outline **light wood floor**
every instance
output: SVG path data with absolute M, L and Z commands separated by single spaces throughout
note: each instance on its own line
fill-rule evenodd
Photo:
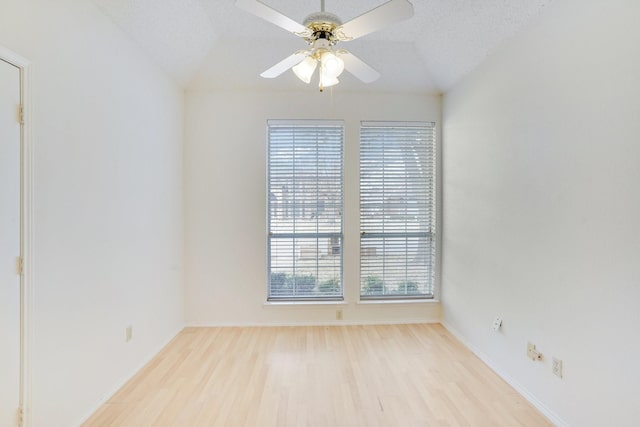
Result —
M 543 416 L 444 329 L 440 324 L 415 325 L 240 328 L 186 328 L 151 362 L 92 416 L 83 426 L 261 426 L 528 426 L 552 426 Z

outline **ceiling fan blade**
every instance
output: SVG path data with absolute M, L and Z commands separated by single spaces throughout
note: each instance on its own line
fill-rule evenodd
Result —
M 343 40 L 350 40 L 358 38 L 381 29 L 385 27 L 412 17 L 414 12 L 412 4 L 407 0 L 391 0 L 349 21 L 336 29 L 339 38 Z
M 278 26 L 296 35 L 305 34 L 309 31 L 306 27 L 288 17 L 276 10 L 257 0 L 236 0 L 235 5 L 242 9 Z
M 346 70 L 364 83 L 370 83 L 376 80 L 380 77 L 379 73 L 357 57 L 345 50 L 339 50 L 339 56 L 343 61 Z
M 292 67 L 296 65 L 302 61 L 306 56 L 304 52 L 300 51 L 291 55 L 278 63 L 267 70 L 260 74 L 261 77 L 268 78 L 274 78 L 280 75 Z

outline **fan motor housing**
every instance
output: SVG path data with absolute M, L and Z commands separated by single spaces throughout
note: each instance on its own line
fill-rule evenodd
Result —
M 306 17 L 303 23 L 312 33 L 311 37 L 306 37 L 307 42 L 312 43 L 319 39 L 327 39 L 331 44 L 335 44 L 339 40 L 334 34 L 334 30 L 342 24 L 341 20 L 334 14 L 326 12 L 317 12 L 311 14 Z
M 334 28 L 342 24 L 342 22 L 338 16 L 334 14 L 327 12 L 316 12 L 307 16 L 303 22 L 303 26 L 304 25 L 308 27 L 312 24 L 317 23 L 324 23 L 328 24 L 333 25 Z

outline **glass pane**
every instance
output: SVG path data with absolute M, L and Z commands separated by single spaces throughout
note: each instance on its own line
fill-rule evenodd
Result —
M 342 255 L 341 251 L 342 245 L 340 236 L 321 238 L 298 238 L 294 237 L 280 238 L 270 237 L 270 251 L 271 271 L 269 279 L 269 297 L 279 298 L 338 297 L 342 296 Z
M 431 238 L 425 236 L 421 237 L 393 237 L 361 238 L 361 296 L 433 296 L 433 281 L 432 272 L 434 243 Z

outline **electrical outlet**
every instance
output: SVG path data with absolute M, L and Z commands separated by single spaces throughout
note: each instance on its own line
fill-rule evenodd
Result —
M 336 320 L 342 320 L 343 318 L 343 311 L 341 310 L 336 310 Z
M 126 328 L 125 337 L 125 341 L 128 342 L 132 339 L 132 325 L 128 325 Z
M 527 357 L 534 361 L 542 360 L 542 353 L 538 352 L 534 343 L 528 342 L 527 349 Z
M 498 331 L 501 327 L 502 323 L 502 319 L 500 317 L 496 316 L 493 321 L 492 327 L 493 331 Z
M 563 377 L 563 363 L 561 359 L 556 359 L 558 358 L 554 357 L 552 359 L 552 373 L 557 376 L 561 378 Z

